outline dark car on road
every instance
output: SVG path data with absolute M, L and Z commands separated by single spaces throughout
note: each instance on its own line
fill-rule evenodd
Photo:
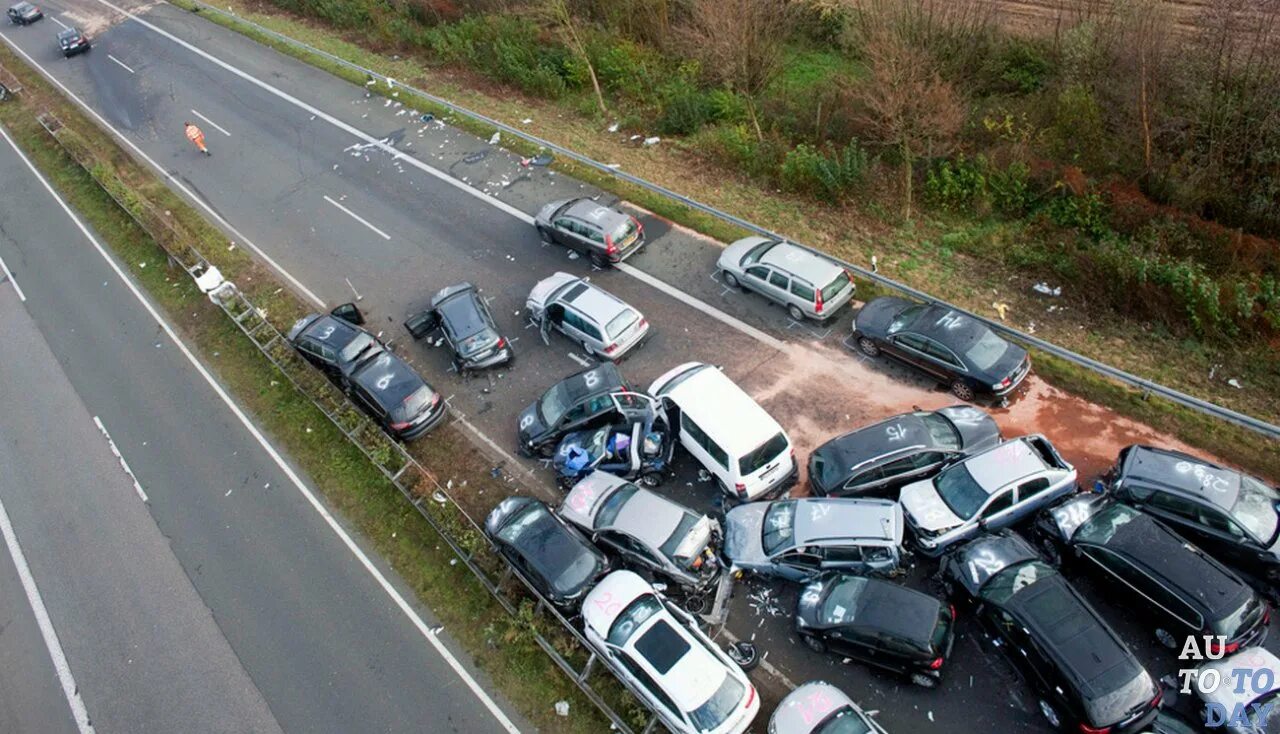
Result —
M 1034 525 L 1036 534 L 1050 558 L 1067 561 L 1101 578 L 1138 603 L 1128 609 L 1145 609 L 1155 622 L 1155 637 L 1168 648 L 1181 649 L 1187 635 L 1225 637 L 1225 653 L 1264 641 L 1270 616 L 1269 607 L 1242 579 L 1152 517 L 1102 494 L 1088 493 L 1073 496 L 1043 512 Z M 1215 639 L 1209 650 L 1216 654 L 1221 646 Z
M 980 636 L 1007 656 L 1017 671 L 1036 692 L 1040 712 L 1051 726 L 1062 731 L 1131 734 L 1144 731 L 1156 717 L 1162 694 L 1154 680 L 1119 637 L 1056 569 L 1045 563 L 1032 545 L 1011 531 L 1005 530 L 978 538 L 947 553 L 939 571 L 946 592 L 977 618 Z
M 581 598 L 597 581 L 611 570 L 609 560 L 579 532 L 565 523 L 542 502 L 533 498 L 512 496 L 500 502 L 485 519 L 485 531 L 498 549 L 520 575 L 546 599 L 566 613 L 575 613 Z
M 57 35 L 59 46 L 64 57 L 69 57 L 79 53 L 87 52 L 91 47 L 88 37 L 78 28 L 69 28 L 60 31 Z
M 917 685 L 928 688 L 937 687 L 945 660 L 949 657 L 954 639 L 955 609 L 927 594 L 884 580 L 843 574 L 824 574 L 805 587 L 800 596 L 795 620 L 798 633 L 809 648 L 817 652 L 830 652 L 900 675 Z
M 972 406 L 958 405 L 931 412 L 917 411 L 896 416 L 830 440 L 812 452 L 809 462 L 809 482 L 812 492 L 819 496 L 872 496 L 889 497 L 904 484 L 929 478 L 949 464 L 965 456 L 998 444 L 1001 439 L 1000 429 L 988 414 Z
M 589 197 L 551 202 L 540 210 L 535 219 L 535 225 L 543 241 L 562 245 L 589 258 L 595 267 L 606 268 L 622 261 L 639 251 L 645 243 L 643 227 L 635 217 L 611 207 L 603 206 Z
M 350 375 L 348 390 L 353 399 L 376 420 L 394 437 L 401 440 L 408 440 L 422 436 L 440 423 L 447 414 L 447 407 L 440 395 L 402 359 L 390 351 L 382 351 L 359 363 Z
M 1249 576 L 1273 599 L 1278 596 L 1277 583 L 1280 577 L 1280 492 L 1256 478 L 1184 453 L 1142 445 L 1133 445 L 1121 450 L 1117 463 L 1104 478 L 1104 484 L 1117 498 L 1164 521 L 1180 534 L 1221 561 L 1234 566 Z
M 8 8 L 7 15 L 12 24 L 21 25 L 28 25 L 37 21 L 44 17 L 42 11 L 36 6 L 28 2 L 21 2 Z
M 343 386 L 357 366 L 386 349 L 376 337 L 345 318 L 330 314 L 314 313 L 297 320 L 285 337 L 302 356 Z
M 871 358 L 884 354 L 919 370 L 947 385 L 955 396 L 967 402 L 980 397 L 1002 398 L 1015 390 L 1030 372 L 1030 359 L 1026 350 L 1003 339 L 974 317 L 941 305 L 922 304 L 895 297 L 879 297 L 865 304 L 855 318 L 852 332 L 859 350 Z
M 415 339 L 420 339 L 438 328 L 451 352 L 455 369 L 460 372 L 491 367 L 509 363 L 514 355 L 509 343 L 499 332 L 488 306 L 474 285 L 464 282 L 439 290 L 432 298 L 429 309 L 410 318 L 405 325 Z
M 613 363 L 605 362 L 570 376 L 552 386 L 536 401 L 521 412 L 518 425 L 519 451 L 528 456 L 539 454 L 550 457 L 565 434 L 619 421 L 634 392 Z M 652 401 L 646 396 L 636 396 L 636 401 L 647 409 Z

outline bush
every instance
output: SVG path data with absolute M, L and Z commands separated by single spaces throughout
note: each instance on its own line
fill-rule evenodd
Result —
M 747 123 L 721 125 L 701 132 L 693 141 L 694 147 L 713 158 L 754 178 L 771 182 L 777 174 L 784 158 L 783 149 L 773 138 L 767 137 L 761 141 Z
M 575 60 L 570 52 L 559 44 L 545 43 L 539 36 L 535 26 L 513 16 L 467 16 L 458 22 L 429 29 L 423 34 L 426 44 L 443 60 L 467 65 L 496 80 L 512 84 L 529 93 L 550 97 L 561 96 L 568 88 L 581 86 L 583 74 L 575 68 Z
M 780 169 L 782 183 L 790 190 L 810 194 L 831 203 L 837 203 L 854 188 L 861 183 L 871 162 L 868 152 L 854 139 L 841 149 L 829 149 L 824 152 L 809 144 L 800 144 L 787 153 Z
M 1051 201 L 1046 209 L 1046 214 L 1052 222 L 1062 227 L 1074 229 L 1096 241 L 1114 234 L 1109 224 L 1109 208 L 1104 200 L 1096 193 L 1089 193 L 1081 196 L 1069 195 L 1059 196 Z
M 987 189 L 991 204 L 996 210 L 1009 217 L 1018 217 L 1027 214 L 1035 206 L 1035 197 L 1031 189 L 1031 171 L 1027 165 L 1016 160 L 1003 170 L 992 170 L 987 177 Z
M 1075 162 L 1090 162 L 1100 155 L 1104 140 L 1105 132 L 1101 108 L 1091 90 L 1082 84 L 1073 84 L 1066 87 L 1058 94 L 1053 114 L 1054 120 L 1050 132 L 1050 140 L 1055 156 L 1061 160 Z
M 986 167 L 984 159 L 971 160 L 960 154 L 955 160 L 940 160 L 930 167 L 926 177 L 924 193 L 926 201 L 949 211 L 973 211 L 981 207 L 986 200 L 987 179 L 983 171 Z
M 983 85 L 987 92 L 1029 94 L 1043 88 L 1052 75 L 1053 66 L 1049 59 L 1048 51 L 1043 44 L 1025 39 L 1011 38 L 994 54 L 987 61 L 982 70 Z

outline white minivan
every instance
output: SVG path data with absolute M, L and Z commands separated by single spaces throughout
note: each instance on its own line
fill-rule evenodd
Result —
M 649 394 L 661 400 L 678 427 L 680 442 L 716 479 L 723 490 L 737 500 L 746 501 L 779 495 L 796 482 L 797 468 L 790 440 L 779 424 L 745 392 L 715 366 L 691 361 L 671 370 L 650 384 Z

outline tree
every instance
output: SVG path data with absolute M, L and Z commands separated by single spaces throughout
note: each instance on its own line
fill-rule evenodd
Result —
M 565 43 L 582 62 L 585 66 L 592 84 L 595 97 L 600 113 L 605 116 L 608 112 L 594 67 L 589 55 L 578 31 L 574 17 L 564 0 L 546 0 L 545 11 L 559 30 Z

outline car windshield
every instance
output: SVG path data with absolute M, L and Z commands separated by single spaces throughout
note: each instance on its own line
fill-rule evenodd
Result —
M 376 344 L 376 340 L 370 335 L 361 331 L 340 351 L 340 360 L 344 362 L 351 362 L 357 359 L 359 355 L 372 345 Z
M 407 421 L 419 415 L 432 403 L 435 393 L 428 387 L 424 385 L 405 398 L 401 404 L 392 411 L 393 417 L 401 421 Z
M 933 481 L 938 494 L 956 516 L 966 520 L 972 518 L 987 499 L 988 494 L 974 479 L 964 464 L 957 464 L 945 470 Z
M 744 267 L 758 262 L 766 252 L 780 242 L 770 240 L 759 244 L 750 250 L 742 259 L 741 264 Z
M 870 734 L 871 730 L 861 716 L 851 707 L 846 705 L 832 713 L 813 730 L 812 734 Z
M 794 540 L 794 526 L 795 500 L 785 500 L 772 503 L 766 512 L 763 523 L 762 544 L 765 555 L 772 555 L 778 551 L 792 544 Z
M 833 280 L 822 289 L 822 296 L 824 301 L 831 301 L 847 287 L 851 283 L 847 272 L 841 271 Z
M 1010 345 L 994 333 L 985 329 L 982 337 L 966 352 L 965 356 L 968 363 L 978 370 L 988 370 L 1004 356 Z
M 567 389 L 563 382 L 557 384 L 547 391 L 538 402 L 538 411 L 544 424 L 549 427 L 553 426 L 558 423 L 570 407 Z
M 662 610 L 661 603 L 654 594 L 643 594 L 622 611 L 613 623 L 608 633 L 607 640 L 609 644 L 620 647 L 626 644 L 639 627 L 651 617 Z
M 739 470 L 744 477 L 753 474 L 775 459 L 788 448 L 788 442 L 784 433 L 780 432 L 762 444 L 739 459 Z
M 935 446 L 950 450 L 958 450 L 961 445 L 961 436 L 949 420 L 936 413 L 925 413 L 920 416 L 928 431 Z
M 905 308 L 896 315 L 890 323 L 887 329 L 887 334 L 894 334 L 913 323 L 926 307 L 921 304 L 915 304 Z
M 1138 515 L 1137 511 L 1124 505 L 1113 503 L 1097 513 L 1079 527 L 1075 535 L 1076 541 L 1106 545 L 1120 528 L 1135 519 Z
M 614 317 L 607 325 L 606 330 L 608 338 L 612 339 L 628 328 L 638 320 L 638 316 L 636 312 L 630 309 L 626 309 L 621 313 Z
M 613 524 L 621 510 L 639 489 L 636 485 L 628 483 L 620 487 L 605 500 L 595 519 L 594 526 L 597 528 L 608 527 Z
M 545 506 L 538 504 L 531 504 L 528 508 L 509 521 L 498 533 L 498 537 L 512 546 L 519 548 L 528 544 L 551 546 L 547 539 L 560 532 L 560 528 Z M 568 593 L 581 587 L 596 570 L 596 560 L 590 553 L 580 552 L 561 571 L 558 577 L 551 579 L 552 586 L 558 593 Z
M 735 710 L 742 701 L 745 691 L 745 685 L 733 676 L 726 674 L 723 682 L 717 691 L 706 702 L 690 713 L 690 717 L 695 726 L 702 731 L 711 731 L 720 726 Z
M 831 586 L 821 609 L 821 617 L 823 622 L 828 625 L 845 625 L 854 621 L 859 599 L 867 584 L 867 578 L 849 576 L 842 578 Z
M 1249 476 L 1241 475 L 1240 489 L 1235 503 L 1231 511 L 1232 516 L 1254 536 L 1266 545 L 1270 545 L 1276 536 L 1278 522 L 1276 504 L 1280 497 L 1275 490 Z

